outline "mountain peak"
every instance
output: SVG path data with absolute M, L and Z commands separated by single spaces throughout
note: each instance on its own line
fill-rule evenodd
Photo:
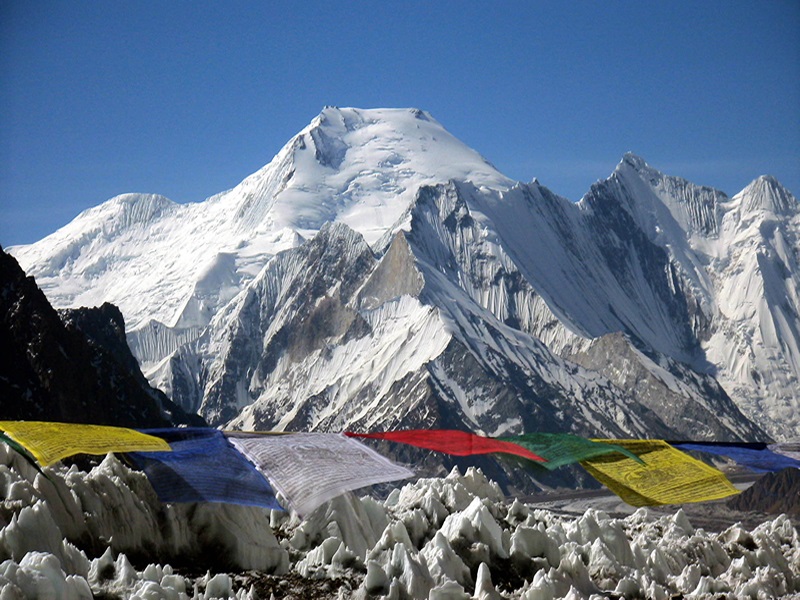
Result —
M 651 168 L 643 158 L 629 151 L 623 155 L 623 156 L 620 162 L 620 166 L 624 164 L 632 167 L 637 170 L 649 169 Z
M 600 184 L 619 188 L 611 197 L 616 198 L 653 239 L 662 238 L 667 222 L 676 225 L 673 242 L 688 235 L 698 233 L 704 236 L 716 236 L 718 232 L 718 206 L 729 199 L 723 192 L 706 186 L 697 185 L 680 177 L 668 175 L 651 166 L 639 156 L 627 151 L 610 178 Z
M 263 423 L 396 424 L 394 407 L 413 397 L 415 425 L 443 410 L 440 424 L 452 427 L 470 423 L 488 433 L 550 423 L 574 431 L 606 427 L 606 433 L 644 432 L 645 413 L 631 413 L 631 420 L 573 421 L 570 415 L 626 415 L 630 397 L 561 361 L 588 347 L 589 339 L 622 332 L 653 366 L 642 367 L 693 402 L 707 402 L 705 374 L 715 369 L 754 416 L 796 426 L 798 410 L 787 420 L 781 407 L 797 408 L 796 381 L 800 366 L 795 281 L 796 219 L 764 211 L 739 217 L 745 205 L 791 208 L 797 201 L 772 178 L 759 178 L 735 204 L 720 192 L 660 173 L 637 154 L 626 153 L 612 175 L 596 184 L 578 207 L 542 188 L 510 180 L 421 109 L 325 108 L 281 149 L 272 161 L 232 189 L 195 204 L 174 204 L 158 196 L 122 196 L 86 213 L 45 241 L 14 250 L 59 307 L 117 302 L 130 328 L 127 335 L 150 375 L 195 409 L 208 399 L 230 398 L 231 417 L 255 400 L 291 410 Z M 708 413 L 730 415 L 731 431 L 748 432 L 743 416 L 726 407 L 686 414 L 687 428 L 706 428 Z M 696 377 L 660 357 L 700 368 Z M 553 398 L 552 410 L 524 399 Z M 720 387 L 714 407 L 728 401 Z M 494 397 L 504 409 L 493 416 Z M 737 251 L 756 246 L 769 252 Z
M 631 152 L 626 152 L 614 170 L 612 177 L 621 177 L 625 178 L 626 173 L 629 175 L 634 175 L 634 179 L 640 179 L 654 185 L 658 181 L 663 180 L 666 176 L 665 174 L 648 164 L 645 159 Z
M 352 107 L 325 106 L 321 111 L 299 135 L 322 130 L 329 136 L 340 137 L 367 126 L 382 123 L 399 132 L 409 133 L 415 130 L 414 121 L 429 123 L 437 128 L 444 129 L 429 113 L 418 108 L 386 108 L 364 109 Z M 417 123 L 416 128 L 421 128 L 421 124 Z
M 689 182 L 679 177 L 669 176 L 651 165 L 642 157 L 631 152 L 626 152 L 615 169 L 614 175 L 618 176 L 622 175 L 626 172 L 635 174 L 636 178 L 644 181 L 652 185 L 657 185 L 665 180 L 669 180 L 680 181 L 689 184 Z
M 797 199 L 774 177 L 770 175 L 762 175 L 752 182 L 733 199 L 741 201 L 741 207 L 744 212 L 759 212 L 764 211 L 784 215 L 796 214 L 799 208 Z
M 354 107 L 342 107 L 331 105 L 325 105 L 315 120 L 336 119 L 346 119 L 355 116 L 390 119 L 394 116 L 398 116 L 409 115 L 417 119 L 424 121 L 436 121 L 430 113 L 419 108 L 412 107 L 402 108 L 380 108 L 366 109 Z
M 371 245 L 396 226 L 421 186 L 444 183 L 450 180 L 479 181 L 489 186 L 507 189 L 514 185 L 478 153 L 453 136 L 428 113 L 419 109 L 371 109 L 326 107 L 286 145 L 271 163 L 247 179 L 229 194 L 230 203 L 236 206 L 234 211 L 247 228 L 270 226 L 296 230 L 306 237 L 313 235 L 327 221 L 341 221 L 360 233 Z

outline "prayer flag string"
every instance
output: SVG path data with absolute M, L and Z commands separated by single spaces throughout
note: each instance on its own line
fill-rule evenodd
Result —
M 224 432 L 211 428 L 169 428 L 138 431 L 121 427 L 28 421 L 0 421 L 0 442 L 5 442 L 38 468 L 76 454 L 126 453 L 134 464 L 144 471 L 163 502 L 226 502 L 280 509 L 275 489 L 298 514 L 305 516 L 323 503 L 348 490 L 414 476 L 412 471 L 381 455 L 353 438 L 384 440 L 458 456 L 498 453 L 519 456 L 550 470 L 576 462 L 625 501 L 635 506 L 695 502 L 727 497 L 738 492 L 721 471 L 684 453 L 688 451 L 723 456 L 755 471 L 775 471 L 788 467 L 800 468 L 800 450 L 798 442 L 755 443 L 588 439 L 565 433 L 532 433 L 494 438 L 456 430 L 410 430 L 364 433 L 300 433 Z

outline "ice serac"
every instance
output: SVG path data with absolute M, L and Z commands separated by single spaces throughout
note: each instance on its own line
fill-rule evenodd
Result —
M 179 205 L 159 196 L 133 194 L 111 199 L 35 245 L 11 249 L 58 307 L 116 301 L 129 324 L 128 339 L 147 376 L 185 409 L 199 412 L 216 424 L 313 430 L 447 425 L 495 435 L 546 428 L 591 435 L 665 435 L 706 439 L 729 439 L 779 437 L 799 418 L 798 211 L 796 199 L 771 177 L 761 178 L 735 197 L 661 173 L 633 154 L 626 154 L 608 179 L 597 182 L 577 205 L 536 183 L 512 182 L 422 110 L 327 108 L 283 147 L 271 162 L 230 190 L 194 204 Z
M 556 510 L 505 498 L 499 486 L 477 469 L 453 470 L 443 478 L 422 478 L 393 490 L 384 501 L 350 493 L 337 497 L 301 520 L 287 513 L 221 503 L 161 504 L 144 476 L 110 456 L 87 472 L 61 465 L 44 468 L 44 477 L 11 450 L 0 444 L 0 488 L 8 491 L 0 524 L 0 582 L 4 598 L 192 598 L 253 598 L 258 591 L 281 589 L 294 598 L 408 598 L 497 600 L 501 598 L 750 598 L 797 599 L 800 588 L 800 537 L 792 520 L 785 514 L 748 526 L 733 521 L 747 515 L 715 505 L 720 514 L 697 527 L 683 509 L 666 514 L 641 508 L 630 515 L 617 508 L 614 514 L 564 501 Z M 781 509 L 792 502 L 774 505 L 775 491 L 797 498 L 798 478 L 781 477 L 754 500 L 766 500 L 765 509 Z

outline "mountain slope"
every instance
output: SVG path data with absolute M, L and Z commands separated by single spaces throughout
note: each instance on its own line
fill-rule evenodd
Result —
M 422 210 L 420 219 L 412 220 L 411 239 L 426 253 L 426 240 L 449 241 L 447 248 L 427 248 L 434 273 L 447 272 L 469 294 L 469 298 L 511 327 L 546 342 L 547 348 L 610 379 L 620 389 L 654 412 L 676 430 L 697 438 L 758 437 L 718 383 L 657 350 L 675 355 L 695 351 L 695 342 L 681 321 L 679 309 L 687 304 L 679 290 L 670 288 L 670 268 L 662 252 L 641 242 L 616 245 L 613 277 L 606 263 L 595 259 L 609 249 L 601 236 L 587 236 L 579 245 L 565 227 L 571 214 L 540 207 L 550 200 L 574 212 L 577 208 L 536 185 L 518 187 L 517 199 L 506 199 L 502 206 L 514 205 L 515 222 L 489 217 L 499 204 L 486 201 L 486 193 L 478 194 L 472 186 L 452 185 L 430 191 L 434 210 Z M 664 344 L 679 336 L 643 338 L 636 333 L 652 331 L 659 316 L 662 323 L 673 319 L 673 330 L 684 334 L 685 346 Z M 563 315 L 582 309 L 573 299 L 585 304 L 586 317 L 577 324 L 583 329 L 595 328 L 595 337 L 588 339 L 575 335 L 567 327 L 581 330 Z M 640 299 L 636 310 L 626 315 L 620 308 L 619 297 Z M 616 351 L 604 353 L 598 362 L 597 344 L 613 338 Z M 642 261 L 661 259 L 661 268 L 647 268 L 648 277 L 643 275 Z M 540 277 L 550 278 L 549 286 L 535 288 L 527 281 L 538 281 Z M 559 320 L 546 307 L 558 306 L 562 315 Z M 525 231 L 536 231 L 538 239 L 524 240 Z M 548 301 L 543 301 L 537 292 L 541 289 L 548 290 Z M 443 297 L 436 305 L 450 307 L 453 303 Z M 434 232 L 413 225 L 426 222 Z M 623 334 L 604 334 L 604 327 Z M 572 391 L 573 402 L 580 398 L 580 393 Z M 518 240 L 513 237 L 516 232 L 524 232 Z M 508 255 L 515 251 L 516 261 Z M 492 320 L 483 315 L 481 322 Z M 601 320 L 604 307 L 606 322 Z
M 626 155 L 613 174 L 575 205 L 538 184 L 513 183 L 421 110 L 326 109 L 280 151 L 273 161 L 233 189 L 196 204 L 178 205 L 158 196 L 128 195 L 109 200 L 37 244 L 12 249 L 58 307 L 117 299 L 131 326 L 127 336 L 148 377 L 187 409 L 200 411 L 215 423 L 294 428 L 388 427 L 412 423 L 448 423 L 493 433 L 545 427 L 591 434 L 674 433 L 698 438 L 735 439 L 783 435 L 782 427 L 800 420 L 798 389 L 798 202 L 772 178 L 762 178 L 734 198 L 657 172 L 636 156 Z
M 560 430 L 592 435 L 599 431 L 609 435 L 676 435 L 751 437 L 758 434 L 717 386 L 709 396 L 720 400 L 720 415 L 708 414 L 701 426 L 677 418 L 669 428 L 652 408 L 643 406 L 621 387 L 556 356 L 535 337 L 506 321 L 516 309 L 505 307 L 502 320 L 490 310 L 502 304 L 489 298 L 509 297 L 502 281 L 525 281 L 499 246 L 490 250 L 474 240 L 484 231 L 454 185 L 423 188 L 409 213 L 409 232 L 398 232 L 379 261 L 362 238 L 343 224 L 326 226 L 309 243 L 276 256 L 240 296 L 218 315 L 197 343 L 185 345 L 161 370 L 157 381 L 189 410 L 198 410 L 215 423 L 262 429 L 363 429 L 412 426 L 469 428 L 496 435 L 523 430 Z M 206 365 L 187 376 L 186 364 Z
M 124 426 L 165 426 L 182 423 L 202 423 L 200 418 L 187 416 L 159 391 L 151 388 L 142 374 L 125 341 L 123 317 L 116 307 L 107 303 L 98 308 L 65 310 L 60 316 L 51 306 L 32 278 L 26 277 L 14 258 L 0 250 L 0 316 L 0 344 L 4 350 L 4 358 L 0 367 L 0 419 L 42 420 L 110 424 Z
M 660 174 L 638 158 L 627 156 L 610 180 L 627 189 L 628 204 L 636 207 L 636 220 L 640 228 L 669 255 L 671 264 L 675 266 L 675 285 L 684 291 L 689 311 L 687 321 L 702 350 L 701 360 L 688 360 L 695 369 L 714 375 L 747 415 L 779 437 L 800 427 L 800 315 L 800 206 L 795 198 L 772 177 L 760 177 L 731 199 L 709 188 L 700 188 L 680 179 Z

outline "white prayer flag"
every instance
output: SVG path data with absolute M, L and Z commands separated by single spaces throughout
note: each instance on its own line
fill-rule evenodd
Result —
M 286 435 L 263 435 L 247 436 L 231 435 L 228 440 L 262 472 L 285 498 L 296 513 L 305 516 L 327 501 L 347 491 L 379 483 L 408 478 L 414 475 L 412 471 L 394 463 L 358 441 L 337 433 L 297 433 Z

